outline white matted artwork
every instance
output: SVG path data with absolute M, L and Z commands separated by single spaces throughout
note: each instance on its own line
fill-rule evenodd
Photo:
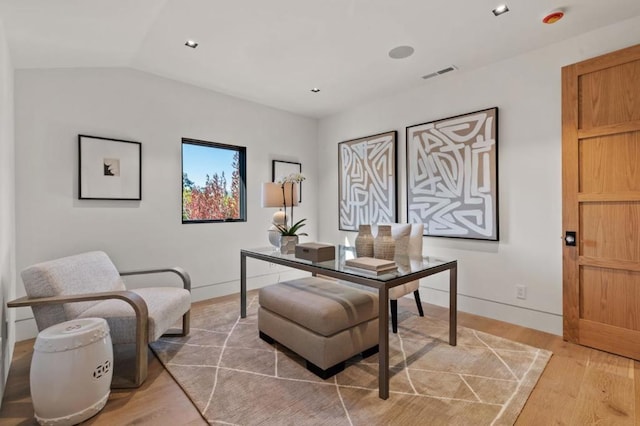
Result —
M 390 223 L 397 222 L 397 189 L 396 168 L 397 164 L 396 145 L 397 131 L 392 131 L 384 133 L 339 143 L 338 171 L 339 175 L 339 229 L 347 231 L 358 231 L 360 224 Z
M 137 200 L 141 200 L 141 143 L 129 141 L 83 135 L 79 135 L 79 199 Z
M 407 211 L 408 223 L 424 223 L 424 235 L 499 241 L 498 200 L 498 108 L 495 107 L 471 113 L 412 126 L 406 128 L 407 152 Z

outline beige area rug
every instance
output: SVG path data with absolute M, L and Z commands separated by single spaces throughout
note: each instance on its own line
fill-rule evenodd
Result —
M 301 358 L 279 345 L 272 346 L 259 339 L 257 325 L 257 294 L 248 296 L 248 318 L 239 319 L 239 301 L 201 305 L 193 308 L 191 334 L 182 338 L 164 338 L 152 344 L 152 349 L 209 423 L 243 425 L 512 425 L 516 419 L 551 356 L 550 352 L 521 344 L 471 329 L 458 327 L 458 344 L 455 348 L 448 344 L 448 323 L 399 309 L 399 334 L 390 337 L 390 363 L 391 369 L 390 396 L 388 400 L 379 400 L 377 387 L 378 367 L 377 354 L 363 360 L 357 357 L 351 360 L 344 371 L 325 381 L 307 371 Z

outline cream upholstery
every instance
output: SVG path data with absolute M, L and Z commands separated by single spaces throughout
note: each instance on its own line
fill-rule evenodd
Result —
M 332 280 L 316 277 L 307 277 L 283 282 L 261 288 L 259 294 L 258 326 L 261 338 L 269 342 L 276 341 L 300 355 L 307 361 L 307 368 L 324 379 L 329 377 L 344 368 L 344 361 L 359 353 L 372 353 L 377 351 L 378 337 L 378 298 L 375 294 L 339 284 Z
M 402 224 L 394 223 L 386 225 L 391 225 L 392 236 L 396 243 L 396 260 L 400 269 L 406 268 L 410 268 L 411 262 L 421 261 L 423 246 L 423 234 L 424 224 Z M 390 289 L 389 296 L 390 300 L 395 300 L 419 289 L 419 279 Z
M 190 286 L 190 279 L 187 273 L 179 268 L 170 268 L 119 273 L 105 252 L 94 251 L 35 264 L 20 273 L 28 296 L 9 303 L 10 307 L 31 306 L 39 332 L 55 324 L 78 318 L 100 317 L 106 319 L 110 330 L 111 338 L 114 344 L 127 343 L 135 343 L 137 348 L 136 356 L 137 362 L 134 386 L 139 386 L 146 376 L 146 343 L 156 340 L 172 326 L 182 319 L 182 330 L 180 335 L 189 334 L 189 315 L 191 303 Z M 157 287 L 127 290 L 120 275 L 148 274 L 162 272 L 174 272 L 182 278 L 184 288 L 170 287 Z
M 396 242 L 395 259 L 399 269 L 410 268 L 412 263 L 420 263 L 422 258 L 424 224 L 417 224 L 381 223 L 380 225 L 390 225 L 392 236 Z M 389 291 L 389 295 L 391 310 L 393 332 L 397 333 L 397 299 L 413 292 L 420 316 L 423 316 L 419 293 L 419 279 L 405 284 L 391 288 Z M 372 227 L 372 233 L 377 234 L 377 224 Z
M 261 307 L 277 313 L 304 327 L 324 336 L 330 336 L 336 333 L 361 323 L 378 317 L 378 299 L 376 295 L 371 293 L 357 290 L 347 286 L 336 284 L 334 281 L 317 277 L 308 277 L 283 282 L 262 288 L 259 292 L 259 303 Z

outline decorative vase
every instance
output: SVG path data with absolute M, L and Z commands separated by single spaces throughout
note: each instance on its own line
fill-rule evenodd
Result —
M 298 243 L 298 235 L 293 236 L 281 235 L 280 238 L 280 252 L 283 254 L 291 254 L 295 253 L 295 247 Z
M 379 259 L 394 260 L 395 250 L 395 242 L 391 234 L 391 225 L 379 225 L 377 235 L 374 240 L 374 257 Z
M 371 233 L 371 225 L 367 225 L 361 224 L 359 227 L 359 232 L 355 240 L 356 255 L 359 257 L 374 257 L 374 239 Z

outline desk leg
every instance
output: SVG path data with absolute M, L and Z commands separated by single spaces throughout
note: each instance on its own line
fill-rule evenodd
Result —
M 450 326 L 450 345 L 455 346 L 457 345 L 457 262 L 455 262 L 453 266 L 449 271 L 450 275 L 450 320 L 449 318 Z
M 388 290 L 385 288 L 379 288 L 379 351 L 378 355 L 379 359 L 379 378 L 378 382 L 379 388 L 379 397 L 386 400 L 389 396 L 389 311 Z
M 246 255 L 243 253 L 241 253 L 241 263 L 240 292 L 241 314 L 241 318 L 246 318 L 247 314 L 246 313 L 246 291 L 247 293 L 246 286 Z

